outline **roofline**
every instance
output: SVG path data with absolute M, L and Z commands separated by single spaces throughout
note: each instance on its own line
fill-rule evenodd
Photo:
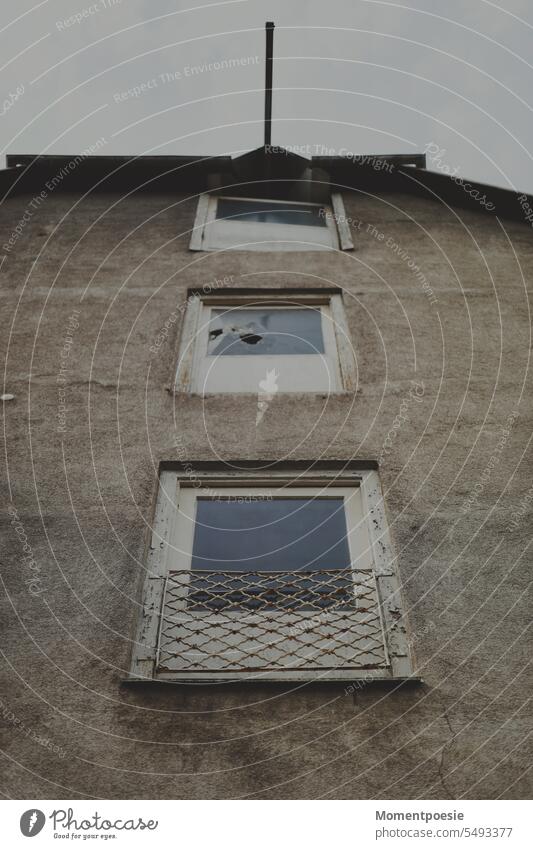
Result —
M 138 191 L 177 192 L 181 189 L 189 189 L 194 193 L 250 183 L 309 181 L 372 194 L 401 193 L 412 194 L 457 206 L 529 223 L 533 220 L 533 196 L 513 190 L 466 180 L 462 177 L 426 170 L 424 154 L 359 155 L 303 158 L 277 147 L 270 146 L 235 158 L 228 156 L 178 156 L 51 155 L 7 154 L 7 168 L 0 170 L 0 191 L 4 198 L 17 194 L 46 190 L 47 181 L 55 180 L 54 191 Z M 248 170 L 243 174 L 241 167 L 244 159 Z
M 215 163 L 221 165 L 229 165 L 237 161 L 242 156 L 216 155 L 195 156 L 181 155 L 161 155 L 151 156 L 129 155 L 86 155 L 82 153 L 72 154 L 15 154 L 7 153 L 6 158 L 6 168 L 29 166 L 40 162 L 58 164 L 62 161 L 66 164 L 78 158 L 89 161 L 123 165 L 137 163 L 186 164 Z M 406 154 L 356 154 L 348 156 L 332 156 L 328 157 L 316 156 L 309 159 L 285 149 L 280 146 L 271 145 L 267 147 L 267 152 L 280 153 L 285 156 L 289 155 L 304 161 L 310 165 L 321 166 L 325 163 L 351 162 L 364 165 L 373 162 L 385 162 L 400 165 L 409 165 L 424 168 L 426 164 L 426 153 Z

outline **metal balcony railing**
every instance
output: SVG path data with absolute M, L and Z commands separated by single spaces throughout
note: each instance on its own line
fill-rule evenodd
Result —
M 162 608 L 156 669 L 157 673 L 202 672 L 248 672 L 303 669 L 373 669 L 387 666 L 388 662 L 375 579 L 372 570 L 332 570 L 306 572 L 171 571 L 167 577 Z

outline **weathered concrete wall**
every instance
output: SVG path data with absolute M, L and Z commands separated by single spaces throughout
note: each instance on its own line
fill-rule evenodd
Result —
M 435 201 L 411 197 L 344 194 L 358 246 L 354 253 L 202 254 L 187 251 L 196 201 L 160 195 L 79 197 L 55 192 L 33 213 L 1 269 L 7 375 L 5 390 L 17 398 L 4 404 L 7 469 L 2 515 L 5 583 L 1 722 L 5 760 L 0 790 L 10 797 L 310 798 L 527 797 L 532 792 L 526 771 L 531 759 L 528 641 L 531 513 L 526 511 L 513 530 L 507 527 L 530 486 L 531 380 L 528 368 L 530 325 L 526 289 L 531 289 L 533 244 L 527 224 L 508 224 L 481 212 L 454 212 Z M 181 687 L 120 685 L 128 667 L 143 559 L 160 459 L 378 457 L 422 686 L 393 690 L 370 686 L 349 694 L 342 685 Z M 356 396 L 275 398 L 257 429 L 255 397 L 175 398 L 168 390 L 175 364 L 179 321 L 156 355 L 149 350 L 168 317 L 185 302 L 187 288 L 225 277 L 235 286 L 342 286 L 361 382 Z M 2 244 L 32 200 L 27 194 L 2 205 Z M 72 332 L 65 385 L 57 382 L 69 326 Z M 416 262 L 435 295 L 430 298 L 408 262 Z M 64 434 L 58 431 L 58 406 L 65 400 Z M 424 389 L 417 401 L 408 393 L 414 380 Z M 406 420 L 393 427 L 402 409 Z

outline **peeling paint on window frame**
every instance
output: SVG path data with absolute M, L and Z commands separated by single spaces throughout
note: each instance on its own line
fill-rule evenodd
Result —
M 389 532 L 379 474 L 376 468 L 353 470 L 353 462 L 342 470 L 324 468 L 301 471 L 296 464 L 287 463 L 284 470 L 238 470 L 229 472 L 226 465 L 219 463 L 219 469 L 196 470 L 194 483 L 180 464 L 175 470 L 170 463 L 160 470 L 159 485 L 148 551 L 140 614 L 137 622 L 131 659 L 129 682 L 163 682 L 172 683 L 255 680 L 262 681 L 375 681 L 388 682 L 420 681 L 414 671 L 400 581 Z M 247 487 L 252 491 L 262 487 L 292 487 L 313 487 L 319 493 L 330 487 L 358 487 L 362 497 L 364 521 L 369 539 L 388 665 L 379 669 L 377 674 L 367 669 L 333 669 L 318 672 L 312 668 L 280 670 L 262 673 L 255 678 L 248 672 L 178 672 L 156 676 L 156 662 L 165 583 L 170 567 L 169 555 L 175 536 L 175 525 L 179 511 L 180 493 L 194 488 L 199 493 L 207 489 Z
M 234 197 L 230 195 L 210 193 L 200 193 L 189 246 L 191 251 L 208 251 L 231 250 L 275 252 L 273 251 L 295 251 L 354 250 L 354 245 L 350 229 L 346 224 L 347 219 L 341 194 L 336 192 L 331 195 L 330 203 L 314 203 L 299 201 L 289 201 L 294 206 L 302 206 L 324 208 L 325 228 L 320 227 L 259 222 L 228 221 L 224 219 L 217 219 L 217 207 L 219 199 L 267 203 L 273 207 L 277 204 L 286 204 L 288 200 L 253 197 Z M 216 227 L 217 222 L 222 222 L 226 236 L 222 233 L 218 236 L 210 228 Z M 324 231 L 329 239 L 319 242 L 316 230 Z M 219 238 L 222 244 L 216 244 Z
M 343 303 L 341 290 L 312 289 L 284 290 L 279 288 L 258 290 L 248 294 L 241 294 L 234 290 L 221 290 L 214 295 L 191 294 L 188 298 L 177 353 L 177 366 L 172 378 L 173 392 L 205 396 L 209 394 L 226 394 L 231 391 L 222 387 L 214 393 L 198 392 L 196 386 L 199 358 L 203 356 L 201 349 L 202 341 L 202 328 L 206 323 L 205 310 L 215 306 L 228 308 L 237 307 L 259 308 L 268 306 L 283 307 L 313 306 L 327 308 L 333 329 L 334 339 L 330 341 L 327 352 L 328 357 L 335 358 L 335 385 L 328 393 L 333 395 L 352 394 L 357 390 L 357 367 Z M 300 393 L 324 395 L 324 389 L 299 389 L 295 387 L 288 392 L 279 392 L 280 396 Z

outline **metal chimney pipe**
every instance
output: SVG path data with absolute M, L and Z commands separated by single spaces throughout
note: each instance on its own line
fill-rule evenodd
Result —
M 273 57 L 273 39 L 275 26 L 273 22 L 266 22 L 265 26 L 266 34 L 266 58 L 265 81 L 265 115 L 264 138 L 265 147 L 271 145 L 272 104 Z

